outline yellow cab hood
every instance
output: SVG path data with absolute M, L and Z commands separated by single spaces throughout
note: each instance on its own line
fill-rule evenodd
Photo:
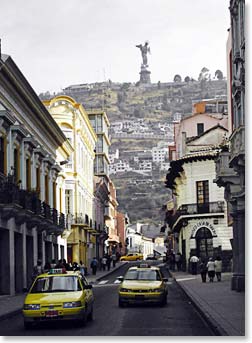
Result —
M 81 291 L 75 291 L 73 292 L 64 292 L 44 293 L 40 293 L 28 294 L 25 299 L 25 304 L 41 304 L 41 303 L 45 305 L 47 304 L 56 303 L 60 304 L 61 303 L 71 301 L 76 301 L 80 300 L 82 293 Z
M 121 285 L 122 288 L 137 289 L 141 288 L 142 289 L 153 289 L 161 287 L 162 283 L 162 281 L 138 280 L 124 280 Z

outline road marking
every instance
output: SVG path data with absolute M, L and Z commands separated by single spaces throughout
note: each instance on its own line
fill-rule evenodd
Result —
M 100 285 L 101 285 L 105 284 L 110 280 L 103 280 L 98 283 Z
M 193 280 L 197 278 L 195 277 L 187 277 L 189 278 L 176 279 L 177 282 L 189 280 Z
M 114 284 L 120 284 L 122 282 L 120 280 L 116 280 L 115 279 Z

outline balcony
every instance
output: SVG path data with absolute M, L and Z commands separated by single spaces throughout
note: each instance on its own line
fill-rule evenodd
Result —
M 216 179 L 213 181 L 220 187 L 225 187 L 226 184 L 235 184 L 238 176 L 234 169 L 229 167 L 230 157 L 231 155 L 229 151 L 221 151 L 218 156 L 215 162 L 216 162 Z
M 67 216 L 67 220 L 68 224 L 73 225 L 77 225 L 81 226 L 92 227 L 92 219 L 89 219 L 89 216 L 87 214 L 79 213 L 75 213 L 75 215 L 71 214 L 68 214 Z
M 19 225 L 26 222 L 29 229 L 37 227 L 38 231 L 46 230 L 48 234 L 53 234 L 57 235 L 62 234 L 65 228 L 65 218 L 64 214 L 60 213 L 55 209 L 52 208 L 47 204 L 39 199 L 37 193 L 21 189 L 13 182 L 12 177 L 0 177 L 0 212 L 3 219 L 7 220 L 14 216 L 15 222 Z
M 183 226 L 183 219 L 193 218 L 204 217 L 209 214 L 210 215 L 215 215 L 220 214 L 224 216 L 225 205 L 225 201 L 219 201 L 217 202 L 212 202 L 200 204 L 197 203 L 193 204 L 185 204 L 181 205 L 175 213 L 172 211 L 168 211 L 166 215 L 166 221 L 169 225 L 171 229 L 175 229 L 174 225 L 179 226 L 179 227 Z

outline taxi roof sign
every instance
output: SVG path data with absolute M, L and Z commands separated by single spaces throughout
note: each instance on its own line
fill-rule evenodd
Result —
M 66 272 L 65 268 L 53 268 L 49 270 L 48 274 L 62 274 L 66 273 Z
M 142 263 L 137 267 L 142 268 L 150 268 L 150 265 L 147 263 Z

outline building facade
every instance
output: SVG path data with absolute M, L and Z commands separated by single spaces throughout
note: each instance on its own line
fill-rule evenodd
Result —
M 173 206 L 169 205 L 166 216 L 166 220 L 169 226 L 170 233 L 167 242 L 169 242 L 169 249 L 182 253 L 184 271 L 189 267 L 188 261 L 191 255 L 195 254 L 202 259 L 206 259 L 219 255 L 223 260 L 223 270 L 230 271 L 232 262 L 232 227 L 228 221 L 228 207 L 224 197 L 224 193 L 223 189 L 219 189 L 214 182 L 216 176 L 215 167 L 215 160 L 218 154 L 219 147 L 226 140 L 228 119 L 226 114 L 217 112 L 216 107 L 216 102 L 212 101 L 209 103 L 215 106 L 211 113 L 205 113 L 207 102 L 199 102 L 195 107 L 195 114 L 176 124 L 175 134 L 176 160 L 170 162 L 170 167 L 166 179 L 166 186 L 172 190 L 173 198 Z
M 216 182 L 219 187 L 224 187 L 225 191 L 225 197 L 230 207 L 230 214 L 233 219 L 233 274 L 231 288 L 237 291 L 245 291 L 245 0 L 230 0 L 230 10 L 231 26 L 227 46 L 228 95 L 229 121 L 229 136 L 225 146 L 223 145 L 222 150 L 219 154 L 216 163 Z
M 60 163 L 57 163 L 57 150 L 64 160 L 68 158 L 71 152 L 71 148 L 65 136 L 43 105 L 24 76 L 10 56 L 1 54 L 0 59 L 0 294 L 7 294 L 14 295 L 30 285 L 32 278 L 33 268 L 40 259 L 43 265 L 47 260 L 62 258 L 66 258 L 63 240 L 59 241 L 58 237 L 63 234 L 66 227 L 64 214 L 58 211 L 57 196 L 57 188 L 58 176 L 61 171 Z
M 83 106 L 68 96 L 58 96 L 50 100 L 44 101 L 46 107 L 61 129 L 73 147 L 73 153 L 67 163 L 62 166 L 65 172 L 66 177 L 65 182 L 65 194 L 61 194 L 65 199 L 65 212 L 67 217 L 69 228 L 71 231 L 67 239 L 67 256 L 68 262 L 84 262 L 85 265 L 90 265 L 90 262 L 96 254 L 96 230 L 94 226 L 93 209 L 94 188 L 93 175 L 95 155 L 95 149 L 97 138 L 89 120 L 88 115 Z

